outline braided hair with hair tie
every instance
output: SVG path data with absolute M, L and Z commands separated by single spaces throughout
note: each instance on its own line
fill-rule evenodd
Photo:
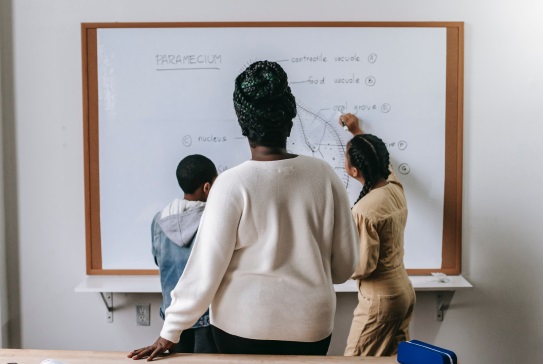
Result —
M 364 184 L 359 196 L 355 204 L 368 193 L 369 193 L 376 183 L 381 178 L 387 179 L 390 173 L 388 168 L 389 162 L 389 154 L 385 144 L 381 139 L 371 134 L 361 134 L 353 137 L 347 145 L 347 151 L 350 165 L 356 167 L 361 173 L 364 180 Z
M 292 119 L 297 115 L 295 99 L 288 84 L 287 74 L 277 62 L 259 61 L 250 65 L 236 78 L 233 96 L 234 107 L 243 135 L 256 144 L 270 146 L 277 146 L 284 143 L 292 127 Z

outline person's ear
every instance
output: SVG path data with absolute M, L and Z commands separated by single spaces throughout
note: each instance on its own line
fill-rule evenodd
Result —
M 359 176 L 359 170 L 355 167 L 351 166 L 349 169 L 349 175 L 354 178 L 355 178 Z
M 206 196 L 209 194 L 211 187 L 211 183 L 207 182 L 203 185 L 203 191 Z

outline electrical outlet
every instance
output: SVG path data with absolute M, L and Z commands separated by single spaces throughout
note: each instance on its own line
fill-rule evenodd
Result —
M 136 304 L 136 324 L 139 326 L 150 326 L 150 304 Z

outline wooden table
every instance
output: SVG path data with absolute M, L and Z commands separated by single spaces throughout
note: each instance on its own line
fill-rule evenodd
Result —
M 159 364 L 226 364 L 232 363 L 255 364 L 266 364 L 270 363 L 279 364 L 335 364 L 352 363 L 397 364 L 395 357 L 354 357 L 332 356 L 283 356 L 261 355 L 236 355 L 214 354 L 175 354 L 155 360 Z M 115 364 L 148 363 L 144 360 L 134 361 L 126 357 L 127 353 L 121 352 L 77 351 L 49 350 L 5 349 L 0 349 L 0 364 L 16 363 L 21 364 L 39 364 L 46 359 L 52 359 L 67 364 Z

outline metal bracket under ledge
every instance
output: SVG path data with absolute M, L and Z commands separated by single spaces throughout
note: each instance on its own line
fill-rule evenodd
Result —
M 108 293 L 100 292 L 100 294 L 102 298 L 107 309 L 107 322 L 112 324 L 113 320 L 113 293 L 109 292 Z
M 436 292 L 436 320 L 439 321 L 443 321 L 444 313 L 449 307 L 453 296 L 455 292 L 456 291 L 440 291 Z

